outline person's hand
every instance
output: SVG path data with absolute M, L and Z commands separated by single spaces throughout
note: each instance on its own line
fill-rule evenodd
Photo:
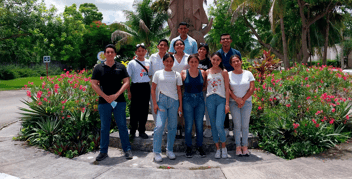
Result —
M 128 92 L 128 99 L 131 100 L 131 92 Z
M 157 104 L 156 104 L 152 107 L 155 109 L 153 109 L 155 114 L 157 114 L 157 111 L 160 110 Z
M 113 102 L 116 98 L 117 99 L 116 95 L 114 94 L 115 95 L 110 95 L 105 98 L 104 99 L 109 103 Z
M 227 114 L 230 110 L 230 108 L 228 104 L 226 105 L 225 106 L 225 114 Z
M 178 115 L 181 116 L 182 116 L 182 108 L 181 105 L 178 109 Z M 181 115 L 179 115 L 180 113 Z
M 236 98 L 235 101 L 236 102 L 238 106 L 240 106 L 244 104 L 244 102 L 242 98 Z

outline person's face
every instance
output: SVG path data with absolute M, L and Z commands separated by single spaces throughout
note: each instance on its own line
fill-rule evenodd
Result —
M 198 68 L 199 63 L 198 59 L 194 58 L 191 58 L 188 63 L 191 69 L 192 68 Z
M 112 59 L 113 61 L 114 57 L 115 59 L 116 53 L 113 48 L 106 48 L 104 55 L 105 56 L 107 60 L 111 60 Z
M 242 62 L 238 57 L 235 57 L 231 59 L 231 66 L 235 69 L 241 68 Z
M 231 45 L 232 41 L 231 37 L 229 36 L 231 35 L 225 35 L 221 37 L 220 44 L 222 44 L 223 47 L 227 47 Z
M 185 46 L 182 42 L 183 41 L 176 41 L 175 46 L 176 53 L 177 52 L 182 52 L 184 50 Z
M 161 52 L 166 52 L 168 48 L 168 46 L 166 42 L 162 41 L 162 42 L 159 43 L 161 44 L 157 45 L 157 47 L 160 53 Z
M 173 57 L 170 57 L 168 58 L 163 61 L 163 63 L 165 67 L 165 69 L 171 69 L 173 67 L 174 61 L 172 58 Z
M 218 55 L 214 55 L 211 59 L 211 62 L 214 67 L 215 67 L 219 66 L 222 60 L 221 59 Z
M 186 35 L 188 33 L 189 29 L 186 25 L 180 25 L 178 29 L 178 33 L 180 33 L 180 35 Z
M 198 54 L 201 56 L 206 56 L 207 52 L 206 48 L 204 47 L 200 47 L 198 50 Z
M 139 47 L 135 52 L 138 57 L 140 57 L 140 58 L 145 56 L 147 51 L 143 48 L 141 47 Z

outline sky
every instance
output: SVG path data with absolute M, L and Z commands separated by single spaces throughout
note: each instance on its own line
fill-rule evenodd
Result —
M 77 11 L 79 6 L 79 5 L 85 3 L 91 3 L 95 4 L 98 8 L 99 12 L 102 12 L 103 16 L 103 22 L 109 24 L 113 23 L 114 22 L 125 22 L 126 20 L 125 16 L 124 15 L 123 10 L 133 10 L 132 5 L 134 1 L 135 0 L 43 0 L 47 7 L 51 7 L 49 6 L 54 5 L 58 10 L 58 14 L 63 12 L 65 8 L 65 6 L 70 6 L 75 3 L 77 6 Z M 213 4 L 213 0 L 206 0 L 208 1 L 208 5 L 203 4 L 206 12 L 209 5 L 209 4 Z

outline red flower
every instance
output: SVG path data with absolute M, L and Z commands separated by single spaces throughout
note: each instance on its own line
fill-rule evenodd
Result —
M 31 92 L 29 91 L 27 91 L 27 96 L 30 97 L 31 97 Z
M 38 101 L 38 105 L 42 105 L 42 102 L 40 101 Z
M 336 111 L 334 107 L 332 110 L 332 112 L 335 112 Z
M 258 110 L 262 110 L 262 107 L 260 106 L 259 105 Z
M 309 96 L 305 99 L 309 100 L 311 97 Z
M 41 90 L 40 92 L 39 90 L 37 93 L 37 99 L 40 99 L 42 94 Z
M 307 82 L 308 78 L 308 77 L 306 77 L 305 79 Z
M 315 120 L 316 119 L 312 119 L 312 122 L 315 124 L 317 124 Z
M 346 119 L 349 120 L 349 115 L 348 116 L 347 114 Z
M 291 107 L 291 104 L 287 104 L 286 107 Z
M 335 123 L 334 122 L 334 119 L 332 119 L 328 122 L 331 124 Z
M 319 123 L 317 123 L 316 125 L 317 129 L 319 127 Z

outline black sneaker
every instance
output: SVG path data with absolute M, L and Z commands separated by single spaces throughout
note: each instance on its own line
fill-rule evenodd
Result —
M 140 137 L 143 139 L 148 139 L 149 138 L 147 134 L 145 133 L 140 133 L 139 136 Z
M 206 157 L 206 153 L 204 151 L 202 147 L 197 147 L 197 150 L 202 158 Z
M 108 157 L 107 153 L 98 153 L 100 154 L 96 157 L 96 161 L 101 161 Z
M 186 152 L 186 157 L 188 158 L 192 158 L 192 148 L 191 147 L 187 147 Z
M 125 153 L 126 160 L 127 159 L 132 159 L 133 157 L 131 150 L 127 150 Z

